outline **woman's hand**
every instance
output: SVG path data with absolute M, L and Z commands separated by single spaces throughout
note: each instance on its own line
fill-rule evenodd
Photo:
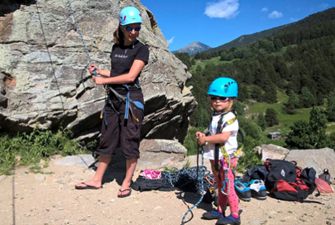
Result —
M 96 65 L 92 64 L 91 64 L 88 69 L 89 73 L 94 76 L 98 75 L 97 74 L 98 67 L 97 69 Z
M 92 76 L 92 80 L 96 83 L 94 84 L 101 85 L 107 84 L 106 79 L 106 78 L 98 76 Z

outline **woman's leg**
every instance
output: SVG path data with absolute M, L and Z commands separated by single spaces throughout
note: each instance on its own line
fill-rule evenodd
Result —
M 117 196 L 121 198 L 129 196 L 131 193 L 131 188 L 130 188 L 132 180 L 133 175 L 136 168 L 137 163 L 137 159 L 127 159 L 126 162 L 126 172 L 125 177 L 122 183 L 121 188 L 120 188 Z
M 83 188 L 88 187 L 95 188 L 93 187 L 99 188 L 102 186 L 102 182 L 104 174 L 111 160 L 111 157 L 107 155 L 102 155 L 99 157 L 99 161 L 97 169 L 93 177 L 89 181 L 83 182 L 80 183 L 75 186 L 78 189 L 85 189 Z
M 131 184 L 133 175 L 136 168 L 137 163 L 137 159 L 127 159 L 126 162 L 126 172 L 125 177 L 121 186 L 121 190 L 129 189 Z

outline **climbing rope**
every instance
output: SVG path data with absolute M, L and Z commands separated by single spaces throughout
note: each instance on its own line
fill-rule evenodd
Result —
M 46 37 L 42 20 L 39 9 L 38 3 L 36 0 L 36 4 L 35 4 L 38 17 L 41 29 L 43 35 L 43 39 L 45 44 L 48 55 L 50 61 L 52 72 L 55 82 L 57 88 L 59 93 L 61 93 L 59 83 L 57 78 L 56 73 L 55 67 L 52 59 L 50 51 L 48 45 L 49 47 Z M 63 111 L 64 113 L 65 111 L 65 109 L 63 100 L 61 94 L 59 94 Z
M 75 31 L 78 33 L 83 46 L 83 48 L 87 58 L 87 63 L 85 67 L 85 69 L 88 68 L 89 65 L 92 64 L 93 61 L 90 55 L 90 50 L 87 45 L 85 39 L 84 41 L 84 36 L 79 26 L 77 21 L 75 19 L 74 14 L 75 14 L 73 9 L 72 8 L 71 3 L 69 0 L 65 0 L 65 5 L 68 10 L 69 14 L 69 18 L 71 19 L 71 23 Z M 88 76 L 84 78 L 83 73 L 81 73 L 81 78 L 80 83 L 82 83 L 85 89 L 86 88 L 84 82 L 92 76 Z M 96 75 L 96 72 L 95 72 L 91 75 Z
M 196 173 L 197 171 L 197 177 L 198 191 L 200 195 L 200 197 L 198 201 L 184 213 L 181 221 L 181 225 L 183 225 L 188 222 L 193 218 L 193 214 L 192 210 L 195 208 L 197 208 L 202 201 L 204 196 L 206 193 L 204 186 L 204 178 L 207 170 L 204 166 L 203 147 L 199 147 L 198 149 L 197 162 Z M 201 156 L 201 165 L 199 168 L 199 163 L 198 158 L 200 154 Z M 190 219 L 186 221 L 186 218 L 188 214 L 192 214 L 191 215 Z
M 66 6 L 69 12 L 69 17 L 73 26 L 75 31 L 78 33 L 80 38 L 83 45 L 84 51 L 87 57 L 87 62 L 86 69 L 88 65 L 91 64 L 92 60 L 90 56 L 89 49 L 84 39 L 83 34 L 81 31 L 79 26 L 74 17 L 74 10 L 72 8 L 71 4 L 69 0 L 66 0 Z

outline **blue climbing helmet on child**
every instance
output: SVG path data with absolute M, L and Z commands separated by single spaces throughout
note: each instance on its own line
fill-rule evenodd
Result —
M 216 78 L 209 86 L 207 94 L 210 96 L 228 97 L 231 98 L 237 98 L 238 94 L 238 86 L 237 82 L 233 79 L 228 77 L 218 77 L 220 78 Z
M 136 7 L 132 6 L 128 6 L 123 8 L 122 8 L 119 14 L 119 17 L 120 25 L 124 26 L 130 24 L 138 23 L 142 23 L 141 13 L 140 12 Z

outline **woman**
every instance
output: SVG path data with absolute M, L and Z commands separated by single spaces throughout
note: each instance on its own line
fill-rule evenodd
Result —
M 74 187 L 77 189 L 101 189 L 103 176 L 111 160 L 111 157 L 117 149 L 121 150 L 126 159 L 126 173 L 120 189 L 117 195 L 119 198 L 130 196 L 131 192 L 130 186 L 139 156 L 140 130 L 144 115 L 143 108 L 143 96 L 139 81 L 139 77 L 145 65 L 148 63 L 149 53 L 148 47 L 137 40 L 141 27 L 142 19 L 139 10 L 132 6 L 127 6 L 120 11 L 119 18 L 120 23 L 117 29 L 114 33 L 114 43 L 111 54 L 111 71 L 102 69 L 98 69 L 94 64 L 90 66 L 89 71 L 92 75 L 93 81 L 98 85 L 106 85 L 108 95 L 103 112 L 103 118 L 100 142 L 97 151 L 99 155 L 99 163 L 96 171 L 93 177 L 88 181 L 79 183 Z

